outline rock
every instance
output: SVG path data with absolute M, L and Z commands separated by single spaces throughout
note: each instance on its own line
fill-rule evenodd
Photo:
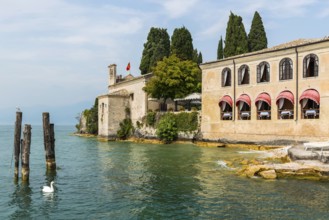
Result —
M 242 165 L 247 165 L 249 162 L 249 160 L 245 159 L 239 163 Z
M 259 172 L 259 175 L 265 179 L 275 179 L 277 178 L 277 174 L 276 174 L 275 170 L 265 170 L 267 171 L 263 171 Z
M 265 166 L 259 165 L 251 165 L 253 166 L 248 166 L 243 172 L 246 176 L 250 178 L 255 176 L 257 174 L 267 168 L 263 167 Z

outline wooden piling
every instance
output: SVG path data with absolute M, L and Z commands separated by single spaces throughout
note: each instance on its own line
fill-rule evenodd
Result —
M 29 175 L 30 171 L 29 166 L 30 148 L 31 144 L 31 125 L 27 124 L 26 124 L 24 128 L 23 135 L 23 139 L 21 152 L 22 174 L 22 181 L 29 181 Z
M 47 170 L 56 170 L 55 153 L 55 143 L 54 128 L 54 124 L 50 124 L 49 121 L 49 114 L 48 112 L 44 112 L 43 115 L 43 125 L 44 141 L 44 145 L 46 157 L 46 164 Z
M 19 172 L 19 161 L 21 145 L 21 132 L 22 116 L 22 112 L 18 111 L 16 113 L 15 129 L 14 134 L 14 164 L 15 168 L 14 173 L 14 177 L 17 181 L 18 178 Z

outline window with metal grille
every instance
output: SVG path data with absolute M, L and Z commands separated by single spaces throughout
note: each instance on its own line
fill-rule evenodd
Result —
M 222 87 L 232 86 L 231 85 L 231 72 L 230 68 L 224 68 L 222 72 Z
M 280 68 L 279 66 L 280 72 L 280 80 L 284 80 L 293 79 L 293 64 L 291 59 L 289 58 L 285 58 L 280 61 Z
M 247 65 L 243 65 L 239 68 L 238 73 L 238 84 L 240 85 L 249 84 L 250 80 L 250 76 L 249 67 Z
M 303 77 L 305 78 L 310 77 L 314 77 L 318 76 L 319 61 L 317 56 L 314 54 L 309 54 L 304 58 L 303 65 Z
M 270 82 L 270 65 L 266 62 L 261 62 L 257 67 L 257 83 L 268 82 Z

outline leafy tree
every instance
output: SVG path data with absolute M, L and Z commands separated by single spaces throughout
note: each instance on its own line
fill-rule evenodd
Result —
M 193 42 L 192 37 L 189 31 L 189 30 L 184 27 L 180 28 L 177 28 L 175 29 L 171 38 L 171 45 L 170 49 L 171 51 L 171 55 L 175 54 L 176 56 L 182 60 L 193 60 Z
M 258 12 L 256 11 L 253 18 L 250 30 L 248 37 L 248 42 L 249 52 L 251 52 L 267 48 L 267 39 L 265 29 L 263 24 L 262 19 Z
M 160 140 L 164 142 L 166 144 L 168 144 L 172 142 L 177 139 L 178 135 L 178 131 L 174 114 L 170 113 L 165 115 L 160 119 L 160 120 L 158 124 L 156 133 Z
M 218 44 L 217 55 L 217 59 L 220 60 L 224 58 L 223 44 L 222 35 L 221 37 Z
M 169 57 L 164 59 L 157 64 L 153 71 L 154 75 L 146 84 L 143 90 L 153 97 L 159 99 L 163 98 L 164 102 L 169 98 L 174 99 L 183 97 L 191 93 L 201 91 L 201 71 L 196 63 L 192 61 L 182 61 L 177 57 L 174 54 Z
M 235 15 L 231 12 L 227 26 L 224 53 L 224 57 L 228 57 L 237 55 L 242 54 L 248 52 L 248 44 L 247 35 L 242 21 L 242 17 Z
M 166 29 L 156 28 L 152 27 L 149 33 L 147 38 L 147 42 L 144 44 L 144 48 L 140 65 L 139 69 L 141 70 L 141 74 L 145 74 L 151 72 L 153 67 L 155 66 L 157 62 L 162 60 L 164 57 L 168 57 L 170 53 L 170 39 Z
M 85 113 L 85 114 L 87 118 L 87 124 L 86 122 L 87 132 L 90 134 L 97 134 L 98 132 L 98 100 L 96 97 L 94 104 L 94 105 L 90 110 L 86 110 Z

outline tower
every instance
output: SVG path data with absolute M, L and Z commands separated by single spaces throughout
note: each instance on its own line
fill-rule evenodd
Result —
M 118 65 L 114 64 L 112 64 L 108 66 L 109 72 L 109 86 L 114 85 L 116 82 L 116 66 Z

